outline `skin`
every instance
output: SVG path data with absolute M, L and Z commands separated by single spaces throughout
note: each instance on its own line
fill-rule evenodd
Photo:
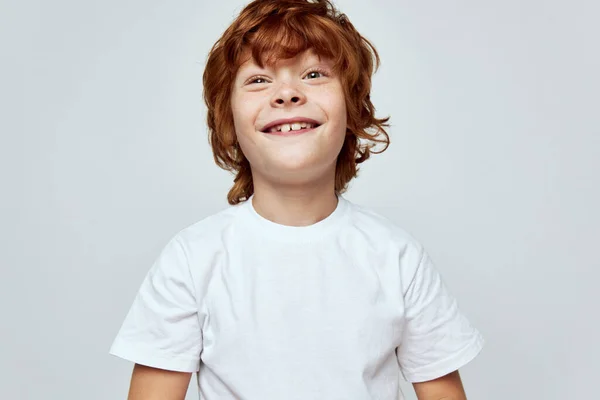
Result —
M 439 378 L 429 381 L 417 383 L 413 383 L 413 387 L 419 400 L 465 400 L 467 399 L 460 375 L 458 370 Z
M 337 202 L 334 190 L 335 164 L 346 134 L 346 108 L 342 85 L 339 78 L 333 75 L 331 60 L 321 59 L 312 52 L 308 51 L 286 60 L 280 60 L 274 65 L 261 69 L 251 58 L 241 65 L 233 85 L 231 104 L 237 138 L 241 148 L 251 165 L 254 187 L 253 207 L 264 217 L 279 224 L 294 226 L 306 226 L 322 220 L 335 209 Z M 321 124 L 317 129 L 303 134 L 284 137 L 261 132 L 265 125 L 274 120 L 299 116 L 314 119 Z
M 253 205 L 257 212 L 273 222 L 291 226 L 307 226 L 326 218 L 337 207 L 337 199 L 334 192 L 335 164 L 346 134 L 346 108 L 342 86 L 339 78 L 333 75 L 331 60 L 321 59 L 312 52 L 308 51 L 288 60 L 282 60 L 261 70 L 251 58 L 242 64 L 234 81 L 231 102 L 237 138 L 240 146 L 251 165 L 255 191 Z M 133 371 L 128 400 L 184 400 L 192 374 L 164 370 L 136 365 Z M 456 371 L 443 377 L 426 382 L 412 383 L 419 400 L 467 400 L 459 373 Z M 318 121 L 322 125 L 310 133 L 284 137 L 263 133 L 262 128 L 273 120 L 299 116 L 307 117 Z
M 133 369 L 128 397 L 128 400 L 184 400 L 185 398 L 192 374 L 183 372 L 169 371 L 140 365 L 136 364 Z
M 128 400 L 184 400 L 191 378 L 191 373 L 168 371 L 144 366 L 136 364 L 133 371 Z M 466 397 L 459 373 L 460 372 L 456 371 L 452 373 L 434 380 L 423 382 L 413 384 L 418 400 L 466 400 Z

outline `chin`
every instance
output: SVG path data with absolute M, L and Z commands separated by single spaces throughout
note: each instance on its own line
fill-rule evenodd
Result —
M 272 171 L 274 171 L 277 173 L 295 173 L 299 171 L 305 171 L 315 164 L 308 160 L 303 160 L 301 159 L 297 160 L 293 160 L 287 159 L 289 160 L 282 160 L 281 162 L 273 163 Z
M 270 163 L 271 166 L 268 169 L 267 175 L 272 177 L 273 180 L 284 181 L 288 183 L 300 183 L 304 184 L 322 179 L 324 174 L 329 175 L 330 168 L 335 168 L 335 159 L 333 163 L 329 163 L 324 160 L 317 160 L 309 158 L 303 158 L 305 159 L 288 160 L 278 160 L 279 162 Z

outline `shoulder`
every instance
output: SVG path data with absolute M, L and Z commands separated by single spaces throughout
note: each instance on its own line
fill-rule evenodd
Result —
M 388 217 L 368 207 L 350 202 L 350 216 L 349 221 L 353 238 L 352 248 L 366 249 L 372 259 L 380 260 L 381 264 L 393 267 L 400 274 L 402 279 L 409 281 L 416 272 L 421 262 L 428 255 L 423 245 L 412 233 Z
M 237 216 L 244 205 L 243 204 L 233 206 L 229 206 L 224 209 L 195 222 L 181 229 L 175 236 L 183 243 L 193 242 L 199 240 L 206 240 L 207 238 L 217 236 L 232 227 L 237 218 Z
M 390 273 L 389 283 L 394 287 L 397 282 L 396 275 L 400 280 L 400 286 L 404 288 L 411 282 L 423 261 L 427 256 L 426 250 L 422 244 L 412 233 L 392 219 L 366 206 L 350 203 L 349 222 L 350 226 L 348 230 L 352 243 L 347 244 L 353 251 L 367 254 L 373 268 Z
M 242 211 L 245 204 L 243 203 L 237 205 L 228 207 L 218 212 L 208 216 L 189 225 L 180 230 L 171 238 L 170 242 L 178 244 L 185 254 L 191 266 L 197 265 L 201 262 L 211 259 L 224 248 L 232 234 L 235 230 L 239 215 Z
M 364 233 L 362 234 L 382 244 L 400 249 L 422 251 L 422 246 L 419 240 L 414 237 L 413 234 L 398 223 L 369 207 L 348 201 L 350 213 L 350 223 L 353 229 Z

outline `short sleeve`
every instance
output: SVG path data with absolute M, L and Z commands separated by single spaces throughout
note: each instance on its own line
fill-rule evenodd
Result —
M 458 308 L 456 299 L 452 297 L 426 251 L 420 246 L 420 261 L 405 273 L 406 283 L 403 288 L 405 312 L 405 324 L 402 342 L 396 351 L 402 374 L 408 382 L 422 382 L 438 378 L 459 369 L 476 357 L 483 347 L 484 341 L 480 333 L 470 323 Z
M 119 331 L 110 349 L 111 354 L 135 363 L 162 369 L 184 372 L 198 372 L 202 341 L 202 337 L 194 286 L 185 251 L 176 236 L 165 246 L 147 274 Z

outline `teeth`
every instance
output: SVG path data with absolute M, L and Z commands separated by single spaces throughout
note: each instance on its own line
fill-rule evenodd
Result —
M 310 129 L 314 127 L 314 125 L 306 122 L 294 122 L 296 123 L 288 124 L 283 124 L 271 127 L 268 131 L 272 133 L 277 132 L 284 132 L 284 133 L 294 130 L 292 131 L 308 128 Z

